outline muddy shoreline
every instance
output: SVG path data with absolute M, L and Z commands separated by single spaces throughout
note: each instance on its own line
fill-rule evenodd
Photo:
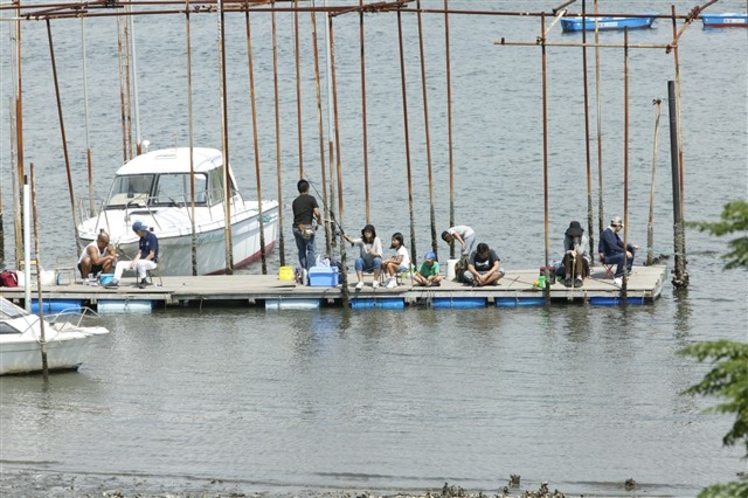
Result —
M 317 487 L 310 488 L 273 486 L 211 479 L 170 478 L 134 476 L 107 476 L 95 474 L 73 474 L 28 470 L 10 470 L 3 468 L 0 472 L 0 496 L 34 498 L 195 498 L 434 498 L 557 498 L 594 495 L 566 495 L 547 482 L 534 489 L 524 488 L 515 476 L 508 478 L 505 486 L 496 490 L 469 490 L 446 482 L 441 488 L 418 490 L 388 490 L 344 489 Z

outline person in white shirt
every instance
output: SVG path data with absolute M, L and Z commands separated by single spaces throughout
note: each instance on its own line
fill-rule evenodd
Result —
M 392 235 L 390 248 L 395 250 L 393 256 L 382 262 L 382 270 L 388 277 L 386 284 L 386 288 L 393 288 L 397 287 L 397 273 L 408 271 L 410 268 L 410 256 L 407 249 L 404 245 L 404 240 L 403 236 L 399 231 Z
M 455 240 L 460 243 L 461 249 L 461 255 L 467 257 L 472 253 L 476 238 L 476 233 L 470 226 L 454 226 L 442 232 L 441 237 L 446 243 L 451 244 Z

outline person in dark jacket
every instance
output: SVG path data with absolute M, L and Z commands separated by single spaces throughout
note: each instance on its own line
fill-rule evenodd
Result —
M 602 232 L 598 248 L 600 254 L 603 261 L 607 264 L 616 264 L 615 281 L 616 285 L 621 285 L 624 272 L 623 264 L 625 258 L 626 264 L 626 269 L 630 273 L 632 268 L 635 255 L 635 251 L 640 247 L 629 243 L 626 247 L 618 234 L 624 226 L 619 216 L 614 216 L 611 220 L 610 225 Z

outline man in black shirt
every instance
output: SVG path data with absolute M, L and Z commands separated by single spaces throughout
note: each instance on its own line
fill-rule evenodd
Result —
M 500 259 L 495 251 L 489 247 L 486 243 L 478 243 L 477 250 L 472 252 L 464 277 L 467 282 L 475 286 L 496 285 L 499 279 L 504 276 L 504 272 L 500 267 Z
M 292 206 L 294 219 L 293 222 L 293 231 L 298 251 L 299 265 L 306 275 L 306 271 L 315 264 L 316 258 L 315 254 L 316 250 L 315 237 L 316 230 L 321 221 L 321 215 L 317 201 L 314 196 L 309 194 L 309 184 L 307 180 L 301 179 L 297 185 L 299 196 L 293 201 Z

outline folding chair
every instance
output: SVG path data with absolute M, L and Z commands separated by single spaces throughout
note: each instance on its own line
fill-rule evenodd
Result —
M 606 273 L 605 277 L 613 279 L 615 278 L 614 268 L 614 264 L 607 264 L 605 261 L 604 253 L 600 252 L 598 254 L 600 263 L 603 267 L 604 268 Z

